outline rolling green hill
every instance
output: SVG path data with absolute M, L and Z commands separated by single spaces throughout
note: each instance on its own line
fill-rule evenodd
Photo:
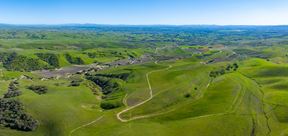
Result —
M 222 31 L 234 28 L 196 27 L 142 27 L 136 28 L 124 27 L 114 28 L 98 27 L 94 28 L 68 27 L 46 28 L 35 28 L 25 29 L 9 27 L 4 30 L 0 27 L 0 136 L 161 136 L 284 136 L 288 135 L 288 80 L 288 45 L 282 45 L 285 41 L 286 27 L 273 28 L 268 26 L 264 29 L 259 27 L 234 27 L 245 30 L 242 34 Z M 257 37 L 266 36 L 266 44 L 257 47 Z M 280 31 L 272 33 L 275 29 Z

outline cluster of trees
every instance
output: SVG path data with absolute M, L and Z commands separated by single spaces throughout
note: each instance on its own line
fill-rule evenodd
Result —
M 18 84 L 20 84 L 16 81 L 11 81 L 13 82 L 10 82 L 7 93 L 4 94 L 4 98 L 10 98 L 18 96 L 22 94 L 21 92 L 18 88 Z
M 68 62 L 72 64 L 76 64 L 79 65 L 84 64 L 84 61 L 79 57 L 73 57 L 69 54 L 67 54 L 69 53 L 65 54 L 65 57 Z
M 59 57 L 57 54 L 51 53 L 35 53 L 35 55 L 39 58 L 33 58 L 28 56 L 20 55 L 15 52 L 0 52 L 0 62 L 2 62 L 5 69 L 12 71 L 31 71 L 47 69 L 55 68 L 59 68 L 60 66 Z M 76 64 L 80 65 L 85 63 L 84 62 L 80 57 L 74 57 L 69 54 L 65 54 L 65 56 L 68 62 L 72 64 Z
M 30 91 L 31 90 L 36 93 L 40 95 L 48 93 L 47 92 L 48 88 L 46 86 L 40 85 L 31 85 L 27 87 Z
M 92 75 L 88 74 L 90 75 L 86 75 L 86 79 L 90 80 L 97 84 L 97 85 L 101 87 L 101 90 L 104 95 L 100 105 L 102 109 L 113 109 L 119 107 L 123 105 L 121 101 L 121 95 L 118 94 L 121 94 L 123 91 L 123 87 L 122 89 L 121 80 L 123 83 L 123 80 L 119 78 L 115 78 L 120 76 L 115 76 L 114 74 L 104 75 L 106 74 L 98 74 Z
M 29 115 L 24 112 L 24 110 L 23 106 L 19 101 L 11 99 L 1 99 L 0 97 L 0 125 L 6 127 L 8 127 L 12 129 L 15 129 L 23 131 L 30 131 L 35 130 L 35 129 L 37 126 L 37 121 L 34 119 Z
M 102 93 L 105 95 L 107 95 L 115 91 L 117 91 L 121 89 L 121 85 L 116 81 L 112 79 L 114 78 L 110 78 L 102 76 L 93 76 L 89 75 L 91 76 L 87 76 L 87 79 L 92 81 L 94 82 L 102 88 Z
M 211 71 L 209 74 L 210 77 L 216 78 L 218 76 L 226 74 L 225 73 L 225 69 L 221 69 L 219 70 Z
M 25 131 L 30 131 L 34 130 L 37 126 L 37 121 L 35 120 L 30 116 L 24 112 L 24 110 L 23 105 L 18 101 L 10 98 L 12 98 L 21 95 L 21 91 L 19 91 L 18 86 L 19 86 L 19 82 L 15 81 L 11 81 L 9 85 L 7 93 L 5 93 L 3 98 L 0 98 L 0 125 L 6 127 L 10 127 L 8 128 L 15 129 Z
M 233 71 L 231 70 L 236 71 L 237 71 L 239 67 L 237 63 L 233 63 L 232 65 L 229 64 L 226 68 L 225 70 L 228 71 Z
M 56 68 L 60 67 L 59 61 L 59 57 L 55 54 L 51 53 L 36 53 L 35 55 L 37 56 L 42 60 L 46 62 L 54 68 Z
M 239 67 L 237 63 L 233 63 L 232 65 L 230 64 L 225 68 L 226 69 L 222 68 L 218 70 L 211 71 L 209 74 L 210 77 L 216 78 L 218 76 L 223 75 L 228 72 L 235 71 L 237 71 Z
M 16 54 L 18 53 L 12 52 L 14 53 L 0 53 L 0 60 L 3 64 L 3 65 L 7 70 L 16 71 L 29 71 L 45 69 L 49 68 L 49 66 L 43 63 L 37 58 L 31 58 L 26 56 L 20 55 Z

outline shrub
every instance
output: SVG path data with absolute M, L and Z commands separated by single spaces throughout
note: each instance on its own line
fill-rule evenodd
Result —
M 192 97 L 191 96 L 191 94 L 189 93 L 187 93 L 183 96 L 186 98 Z
M 46 86 L 38 85 L 32 85 L 27 88 L 29 89 L 36 93 L 40 95 L 43 94 L 47 93 L 48 88 Z
M 82 81 L 83 80 L 73 80 L 71 81 L 69 86 L 80 86 L 80 85 Z
M 103 109 L 107 110 L 117 108 L 121 106 L 122 106 L 122 104 L 118 102 L 103 101 L 102 103 L 101 101 L 100 107 Z

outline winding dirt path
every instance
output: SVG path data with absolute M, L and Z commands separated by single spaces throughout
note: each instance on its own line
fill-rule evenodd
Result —
M 72 136 L 72 134 L 82 128 L 86 127 L 95 123 L 102 119 L 104 116 L 102 116 L 93 121 L 86 124 L 80 126 L 70 131 L 69 136 Z
M 153 92 L 151 84 L 149 79 L 149 75 L 156 72 L 169 70 L 169 69 L 173 67 L 174 66 L 170 65 L 168 67 L 163 69 L 151 71 L 147 73 L 146 74 L 146 80 L 150 91 L 149 94 L 150 95 L 148 99 L 144 101 L 133 106 L 127 108 L 123 110 L 118 113 L 117 114 L 117 119 L 121 121 L 122 122 L 126 122 L 142 118 L 147 117 L 145 116 L 141 116 L 137 117 L 137 116 L 130 119 L 125 119 L 121 118 L 121 114 L 122 114 L 130 110 L 140 106 L 144 104 L 152 99 L 153 99 Z M 158 64 L 156 60 L 155 64 Z

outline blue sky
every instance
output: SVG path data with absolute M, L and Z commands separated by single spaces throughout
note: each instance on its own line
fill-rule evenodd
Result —
M 288 0 L 0 0 L 0 23 L 21 24 L 55 24 L 78 23 L 111 24 L 125 24 L 144 25 L 159 24 L 182 25 L 202 24 L 233 25 L 281 25 L 288 24 Z

